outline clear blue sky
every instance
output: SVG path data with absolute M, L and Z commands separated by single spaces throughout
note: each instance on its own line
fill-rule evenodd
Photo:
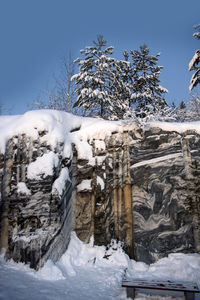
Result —
M 122 58 L 121 52 L 125 49 L 136 49 L 145 42 L 151 49 L 151 54 L 161 53 L 159 64 L 164 66 L 161 76 L 161 84 L 170 91 L 167 96 L 168 102 L 174 101 L 178 104 L 182 100 L 187 100 L 189 96 L 188 86 L 192 73 L 188 71 L 188 64 L 196 49 L 200 48 L 200 42 L 193 38 L 193 25 L 200 23 L 200 0 L 98 0 L 0 0 L 0 102 L 6 108 L 11 109 L 12 114 L 22 114 L 28 109 L 27 105 L 32 103 L 41 91 L 52 85 L 52 73 L 58 72 L 61 58 L 71 52 L 75 58 L 79 55 L 79 50 L 90 44 L 99 33 L 104 35 L 110 45 L 115 47 L 115 58 Z

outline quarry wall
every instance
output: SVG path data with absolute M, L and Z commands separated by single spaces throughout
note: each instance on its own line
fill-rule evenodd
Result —
M 78 235 L 83 241 L 88 242 L 91 235 L 94 235 L 95 244 L 106 245 L 113 239 L 121 240 L 124 244 L 124 248 L 131 258 L 149 263 L 154 262 L 172 252 L 200 252 L 200 237 L 199 224 L 200 220 L 199 201 L 199 176 L 200 142 L 199 135 L 194 131 L 186 131 L 181 134 L 174 131 L 169 132 L 155 127 L 145 131 L 138 127 L 132 128 L 126 126 L 122 133 L 113 133 L 109 139 L 104 141 L 93 140 L 93 152 L 96 163 L 94 167 L 89 166 L 87 162 L 80 162 L 76 156 L 76 178 L 77 190 L 74 206 L 74 228 Z M 88 188 L 83 182 L 91 179 L 91 184 Z
M 168 131 L 158 127 L 144 128 L 131 124 L 123 126 L 121 132 L 111 132 L 105 139 L 95 138 L 87 141 L 92 148 L 92 160 L 80 158 L 75 144 L 73 144 L 73 156 L 69 158 L 63 157 L 63 144 L 59 142 L 53 150 L 48 142 L 42 142 L 42 137 L 48 132 L 39 132 L 39 139 L 35 140 L 27 135 L 15 135 L 7 141 L 5 154 L 0 155 L 1 216 L 0 239 L 0 248 L 5 250 L 5 257 L 30 264 L 32 268 L 39 269 L 47 259 L 58 260 L 67 248 L 72 228 L 83 242 L 88 242 L 93 235 L 95 245 L 109 245 L 113 238 L 121 241 L 125 250 L 131 258 L 149 263 L 154 262 L 172 252 L 182 252 L 187 253 L 200 252 L 200 206 L 199 201 L 200 171 L 200 135 L 194 130 L 187 130 L 181 133 L 172 130 Z
M 72 228 L 72 203 L 71 199 L 72 193 L 72 170 L 71 161 L 63 160 L 60 154 L 63 144 L 57 146 L 56 153 L 53 152 L 48 144 L 30 138 L 25 135 L 18 135 L 10 139 L 7 144 L 5 155 L 1 155 L 0 159 L 1 179 L 1 222 L 0 248 L 5 249 L 7 258 L 11 258 L 15 261 L 30 264 L 30 267 L 37 269 L 41 267 L 49 258 L 55 261 L 61 256 L 66 249 L 68 245 Z M 68 176 L 62 176 L 64 169 L 70 170 Z M 41 157 L 46 157 L 46 161 L 37 161 Z M 60 179 L 62 182 L 62 188 L 58 189 Z M 39 136 L 42 137 L 45 133 L 40 131 Z M 38 173 L 33 176 L 30 171 Z M 48 172 L 44 169 L 47 168 Z

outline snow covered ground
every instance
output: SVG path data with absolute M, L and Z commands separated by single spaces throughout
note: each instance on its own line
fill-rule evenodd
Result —
M 75 233 L 72 233 L 71 241 L 67 251 L 56 264 L 50 261 L 47 262 L 44 267 L 37 272 L 31 269 L 27 266 L 21 263 L 18 264 L 11 261 L 6 262 L 1 255 L 0 262 L 0 299 L 8 300 L 9 299 L 18 300 L 27 299 L 34 300 L 36 299 L 41 300 L 45 299 L 52 300 L 103 300 L 126 299 L 126 293 L 124 288 L 121 288 L 121 281 L 126 268 L 127 275 L 135 278 L 164 279 L 170 279 L 188 281 L 196 281 L 200 282 L 200 254 L 170 254 L 168 258 L 161 259 L 156 263 L 149 266 L 141 262 L 136 262 L 129 259 L 127 255 L 123 252 L 119 244 L 113 243 L 112 248 L 108 250 L 103 246 L 99 247 L 93 245 L 92 239 L 89 244 L 84 244 L 76 237 Z M 141 292 L 137 297 L 136 300 L 159 299 L 172 299 L 172 296 L 160 296 L 156 295 L 150 296 Z M 177 299 L 183 299 L 182 295 L 178 295 Z M 199 295 L 196 299 L 200 299 Z

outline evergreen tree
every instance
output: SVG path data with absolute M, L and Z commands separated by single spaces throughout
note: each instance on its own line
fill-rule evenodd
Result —
M 184 101 L 181 101 L 180 104 L 179 108 L 180 106 L 180 109 L 186 109 L 186 105 Z
M 200 59 L 200 49 L 196 51 L 192 59 L 189 64 L 189 71 L 195 70 L 193 71 L 195 71 L 191 78 L 190 85 L 189 87 L 190 91 L 199 83 L 200 83 L 200 65 L 199 67 Z M 198 30 L 197 32 L 193 34 L 194 37 L 200 40 L 200 24 L 194 27 L 194 28 Z
M 74 107 L 84 107 L 85 110 L 88 111 L 88 115 L 97 116 L 113 119 L 122 118 L 127 109 L 126 87 L 120 77 L 121 67 L 119 63 L 111 56 L 115 49 L 111 46 L 106 48 L 107 42 L 104 40 L 102 35 L 97 35 L 97 41 L 93 41 L 93 46 L 88 46 L 80 53 L 84 55 L 84 58 L 79 58 L 75 61 L 79 64 L 79 73 L 74 75 L 71 80 L 75 80 L 76 87 L 76 92 L 78 96 L 77 100 L 74 105 Z
M 195 121 L 200 120 L 200 96 L 197 94 L 193 94 L 190 98 L 188 102 L 187 119 L 190 121 Z
M 176 107 L 174 103 L 174 116 L 176 121 L 180 122 L 184 122 L 187 118 L 187 108 L 185 102 L 182 100 L 180 103 L 179 107 Z
M 115 119 L 121 119 L 125 117 L 133 115 L 133 109 L 137 116 L 145 117 L 149 114 L 159 114 L 159 118 L 168 108 L 166 100 L 163 97 L 163 93 L 167 92 L 166 88 L 161 87 L 159 77 L 162 67 L 157 65 L 159 54 L 151 57 L 149 49 L 146 45 L 141 46 L 140 50 L 130 51 L 131 59 L 131 63 L 129 60 L 129 55 L 127 51 L 124 51 L 124 60 L 117 60 L 110 56 L 115 52 L 112 46 L 106 48 L 107 42 L 104 40 L 102 35 L 97 35 L 97 41 L 93 41 L 93 46 L 86 47 L 81 53 L 84 57 L 76 60 L 79 65 L 79 73 L 74 75 L 72 78 L 77 86 L 76 91 L 78 98 L 73 107 L 82 107 L 92 116 L 96 115 L 104 118 Z
M 182 122 L 186 121 L 188 122 L 192 121 L 196 121 L 200 120 L 200 96 L 197 94 L 193 94 L 186 103 L 183 101 L 181 101 L 179 108 L 176 109 L 175 114 L 176 119 L 178 122 Z
M 167 101 L 163 98 L 162 94 L 168 92 L 167 90 L 160 85 L 159 75 L 163 67 L 157 65 L 159 54 L 153 56 L 149 54 L 150 50 L 145 44 L 141 46 L 139 50 L 131 50 L 130 52 L 132 59 L 131 65 L 127 67 L 124 71 L 124 78 L 126 82 L 129 89 L 130 97 L 130 104 L 129 106 L 133 105 L 140 116 L 144 116 L 145 118 L 146 113 L 150 111 L 154 113 L 161 113 L 163 109 L 167 106 Z M 125 50 L 124 55 L 125 60 L 128 60 L 128 54 Z

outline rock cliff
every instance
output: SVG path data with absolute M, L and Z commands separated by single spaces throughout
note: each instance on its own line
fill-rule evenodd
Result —
M 200 242 L 199 221 L 200 223 L 199 196 L 195 194 L 195 181 L 198 187 L 199 173 L 194 176 L 195 168 L 198 169 L 200 158 L 200 137 L 195 130 L 187 130 L 180 133 L 175 130 L 166 131 L 159 127 L 141 128 L 131 125 L 126 125 L 121 133 L 113 133 L 106 141 L 96 140 L 92 142 L 95 166 L 91 167 L 88 162 L 80 163 L 76 160 L 77 195 L 75 199 L 74 227 L 80 239 L 87 242 L 93 233 L 97 245 L 108 244 L 113 239 L 118 239 L 124 243 L 124 248 L 131 257 L 150 264 L 172 252 L 199 252 Z M 83 184 L 81 189 L 80 181 L 83 183 L 87 181 L 91 182 L 89 188 Z M 188 209 L 190 198 L 193 203 L 193 209 Z
M 71 203 L 72 189 L 72 168 L 70 160 L 63 160 L 61 155 L 62 145 L 57 145 L 56 153 L 52 151 L 50 145 L 40 142 L 40 137 L 37 141 L 25 135 L 18 135 L 10 139 L 7 143 L 5 155 L 1 155 L 1 162 L 0 166 L 1 170 L 1 241 L 1 248 L 6 249 L 6 257 L 11 258 L 17 261 L 28 263 L 33 268 L 38 269 L 49 258 L 55 261 L 61 256 L 66 249 L 69 242 L 72 225 L 72 207 Z M 40 132 L 39 137 L 43 136 L 45 132 Z
M 131 258 L 151 263 L 171 252 L 200 252 L 200 207 L 199 202 L 200 166 L 200 124 L 178 124 L 154 123 L 141 126 L 131 123 L 115 122 L 75 117 L 68 114 L 49 111 L 43 111 L 39 114 L 33 113 L 28 115 L 32 122 L 28 129 L 20 125 L 17 130 L 12 128 L 6 140 L 0 140 L 1 145 L 6 144 L 1 149 L 0 159 L 1 225 L 0 248 L 5 249 L 5 257 L 28 263 L 37 270 L 49 258 L 55 261 L 61 256 L 68 246 L 71 229 L 75 230 L 79 238 L 87 243 L 93 235 L 95 244 L 100 245 L 109 245 L 114 238 L 123 242 L 124 248 Z

